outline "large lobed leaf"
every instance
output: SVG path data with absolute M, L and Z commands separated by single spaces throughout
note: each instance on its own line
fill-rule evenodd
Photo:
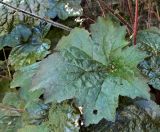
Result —
M 91 37 L 89 32 L 83 29 L 76 28 L 71 31 L 70 35 L 61 39 L 58 44 L 56 48 L 56 52 L 41 62 L 39 70 L 33 79 L 33 86 L 32 90 L 40 89 L 44 89 L 45 93 L 44 94 L 46 102 L 57 101 L 55 102 L 60 102 L 67 99 L 75 98 L 78 106 L 82 106 L 83 110 L 84 118 L 86 126 L 93 123 L 98 123 L 103 117 L 113 122 L 115 119 L 116 108 L 118 107 L 118 101 L 119 95 L 126 96 L 133 98 L 137 97 L 137 96 L 149 99 L 148 87 L 145 82 L 141 77 L 137 68 L 138 62 L 144 58 L 144 54 L 132 47 L 124 48 L 127 46 L 127 42 L 125 40 L 125 28 L 113 23 L 109 20 L 103 18 L 99 18 L 97 22 L 91 26 L 90 30 L 91 32 Z

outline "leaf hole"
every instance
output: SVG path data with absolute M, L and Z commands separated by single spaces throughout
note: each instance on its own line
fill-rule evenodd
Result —
M 93 114 L 96 115 L 98 114 L 98 110 L 94 109 L 96 110 L 93 110 Z
M 20 88 L 21 87 L 16 87 L 17 92 Z
M 39 96 L 39 99 L 44 100 L 44 94 L 43 94 Z

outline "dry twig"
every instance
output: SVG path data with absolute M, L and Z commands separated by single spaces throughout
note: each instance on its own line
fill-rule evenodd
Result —
M 41 17 L 35 14 L 29 13 L 31 12 L 24 11 L 24 10 L 10 5 L 2 1 L 0 1 L 1 4 L 5 5 L 5 6 L 10 8 L 19 12 L 21 12 L 25 14 L 34 18 L 36 18 L 44 21 L 48 23 L 49 23 L 55 27 L 60 28 L 67 31 L 71 31 L 71 28 L 62 24 L 58 23 L 46 18 Z

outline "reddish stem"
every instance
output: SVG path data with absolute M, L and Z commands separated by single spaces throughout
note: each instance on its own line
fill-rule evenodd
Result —
M 130 0 L 127 0 L 127 7 L 129 12 L 130 20 L 130 21 L 133 26 L 134 21 L 133 14 L 132 4 Z
M 138 27 L 138 0 L 136 0 L 135 13 L 134 25 L 133 29 L 134 41 L 134 45 L 136 45 L 136 39 Z

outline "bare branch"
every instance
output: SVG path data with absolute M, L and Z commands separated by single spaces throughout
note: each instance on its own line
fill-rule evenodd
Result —
M 67 31 L 71 31 L 72 28 L 69 27 L 62 24 L 58 23 L 46 18 L 41 17 L 35 14 L 29 13 L 31 12 L 24 11 L 24 10 L 10 5 L 2 1 L 0 1 L 0 3 L 7 7 L 8 7 L 19 12 L 21 12 L 25 14 L 34 18 L 36 18 L 44 21 L 48 23 L 49 23 L 55 27 L 60 28 Z

